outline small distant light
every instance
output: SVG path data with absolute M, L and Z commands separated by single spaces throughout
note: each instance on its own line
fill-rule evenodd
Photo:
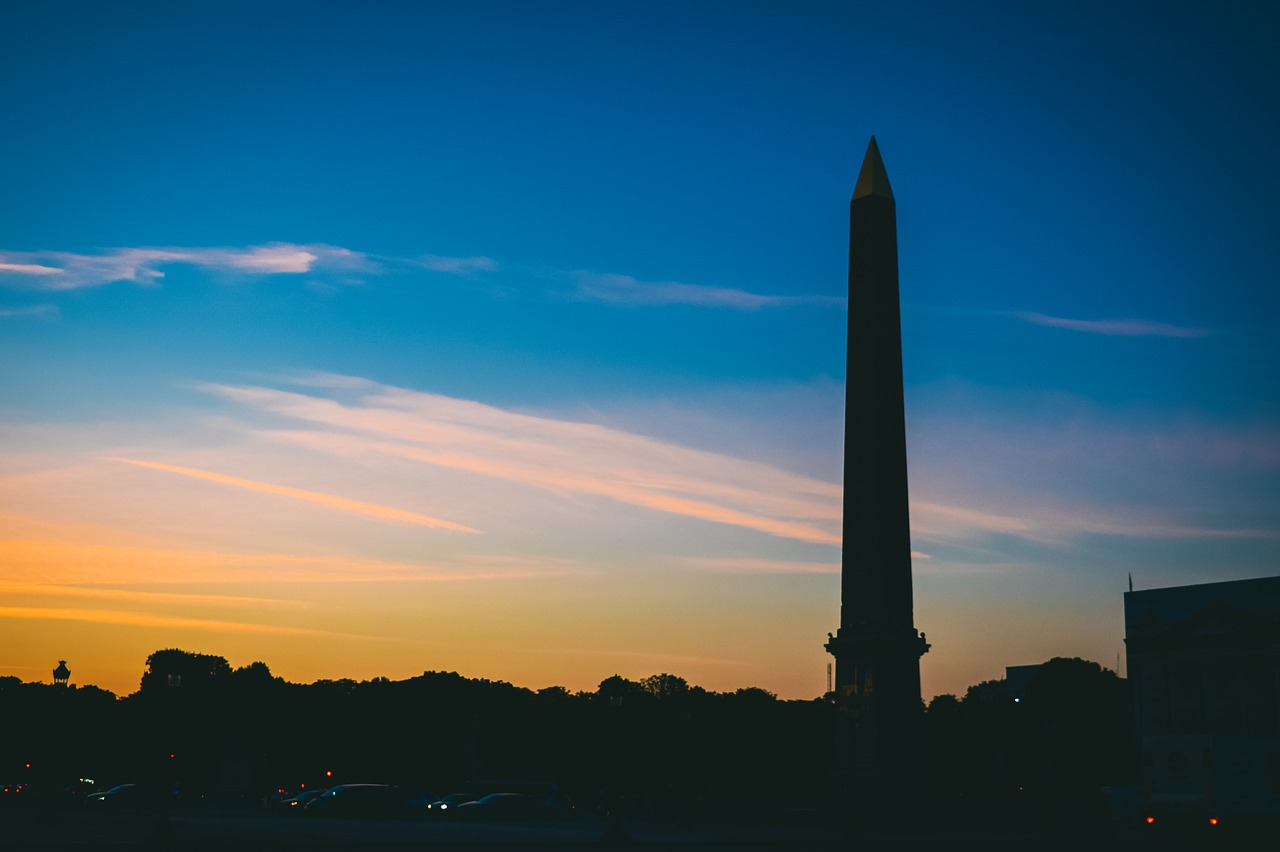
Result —
M 327 777 L 332 777 L 332 773 L 333 774 L 331 770 L 325 772 L 326 776 Z
M 300 789 L 304 789 L 306 788 L 306 784 L 304 783 L 302 784 L 300 784 Z
M 441 803 L 439 807 L 441 811 L 446 810 L 448 809 L 448 805 L 445 803 Z
M 1209 823 L 1212 827 L 1218 825 L 1218 819 L 1215 815 L 1215 817 L 1209 817 Z
M 176 757 L 176 753 L 172 753 L 172 751 L 169 755 L 170 760 L 171 759 L 175 759 Z
M 29 762 L 25 764 L 25 768 L 29 769 L 31 768 L 31 764 Z
M 1014 700 L 1014 703 L 1020 703 L 1020 698 L 1015 697 L 1013 700 Z
M 1146 818 L 1146 822 L 1149 826 L 1150 825 L 1154 824 L 1155 820 L 1155 816 L 1147 816 Z

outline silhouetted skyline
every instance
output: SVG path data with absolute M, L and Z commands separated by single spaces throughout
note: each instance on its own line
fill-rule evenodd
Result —
M 847 205 L 865 142 L 874 133 L 890 161 L 897 196 L 916 619 L 935 646 L 921 666 L 925 697 L 999 676 L 1005 667 L 1068 655 L 1111 663 L 1123 649 L 1122 590 L 1260 576 L 1280 565 L 1280 352 L 1274 109 L 1280 76 L 1273 9 L 1178 10 L 1000 7 L 676 3 L 260 4 L 49 4 L 5 3 L 0 180 L 0 673 L 38 680 L 66 658 L 76 681 L 129 692 L 139 660 L 159 646 L 199 649 L 241 665 L 263 658 L 291 682 L 447 670 L 538 688 L 673 671 L 717 691 L 755 685 L 797 699 L 825 691 L 824 635 L 839 622 Z

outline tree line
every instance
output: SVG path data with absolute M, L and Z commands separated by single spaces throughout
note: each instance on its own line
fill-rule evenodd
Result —
M 783 700 L 758 687 L 713 693 L 667 672 L 634 681 L 614 674 L 592 691 L 572 692 L 558 685 L 535 691 L 505 682 L 432 671 L 410 679 L 326 680 L 297 685 L 274 675 L 262 661 L 235 669 L 218 656 L 165 648 L 148 656 L 138 691 L 122 698 L 94 686 L 60 687 L 0 677 L 0 710 L 7 735 L 0 744 L 0 783 L 37 779 L 47 788 L 88 777 L 102 784 L 143 780 L 173 785 L 187 801 L 248 801 L 270 791 L 376 780 L 445 794 L 462 785 L 519 781 L 554 783 L 584 801 L 607 789 L 659 810 L 820 810 L 829 805 L 839 768 L 832 745 L 849 721 L 829 695 L 809 701 Z M 1042 665 L 1015 702 L 1001 681 L 975 685 L 964 696 L 938 695 L 922 711 L 923 764 L 916 794 L 950 802 L 962 809 L 1021 801 L 1082 802 L 1104 785 L 1129 780 L 1135 772 L 1127 683 L 1093 662 L 1058 658 Z

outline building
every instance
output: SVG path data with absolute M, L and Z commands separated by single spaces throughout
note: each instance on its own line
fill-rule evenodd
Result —
M 1210 734 L 1280 738 L 1280 577 L 1256 579 L 1129 592 L 1124 597 L 1128 677 L 1134 688 L 1135 722 L 1140 735 Z
M 1124 599 L 1128 676 L 1133 689 L 1135 729 L 1146 802 L 1154 820 L 1157 813 L 1217 820 L 1222 813 L 1239 818 L 1280 817 L 1280 577 L 1265 578 L 1128 592 Z

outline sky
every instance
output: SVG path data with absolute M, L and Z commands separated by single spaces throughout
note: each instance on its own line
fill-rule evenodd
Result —
M 75 682 L 133 693 L 150 652 L 171 647 L 267 665 L 285 679 L 408 677 L 438 669 L 528 686 L 593 690 L 605 677 L 672 673 L 716 692 L 754 686 L 803 700 L 826 691 L 826 633 L 839 627 L 848 203 L 865 148 L 875 135 L 897 202 L 916 623 L 934 647 L 920 662 L 926 699 L 1056 656 L 1080 656 L 1123 671 L 1123 592 L 1280 574 L 1280 53 L 1280 13 L 1268 3 L 372 2 L 13 2 L 0 5 L 0 331 L 0 674 L 44 681 L 64 658 Z

